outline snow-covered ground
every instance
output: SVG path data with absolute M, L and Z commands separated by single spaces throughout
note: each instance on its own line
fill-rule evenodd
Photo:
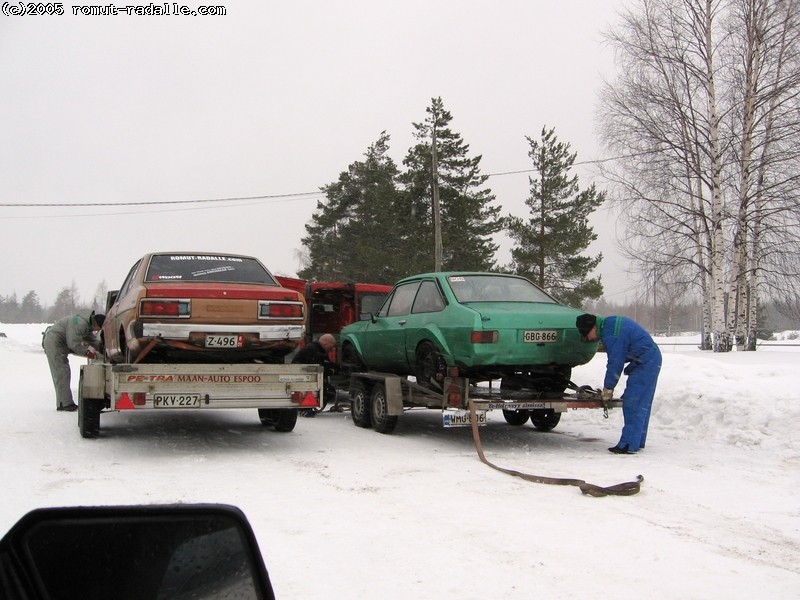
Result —
M 75 505 L 218 502 L 239 506 L 251 520 L 278 598 L 528 599 L 533 598 L 800 598 L 800 388 L 795 377 L 800 369 L 800 345 L 763 347 L 756 353 L 713 354 L 696 350 L 697 338 L 658 340 L 664 352 L 664 365 L 653 409 L 647 448 L 635 456 L 615 456 L 605 450 L 618 441 L 622 412 L 613 409 L 608 420 L 597 409 L 567 413 L 552 433 L 509 426 L 494 412 L 480 434 L 488 459 L 500 466 L 538 475 L 578 478 L 604 486 L 645 476 L 638 496 L 593 498 L 574 488 L 531 483 L 490 469 L 478 460 L 468 428 L 444 429 L 437 411 L 412 411 L 401 418 L 394 435 L 383 435 L 353 426 L 348 413 L 323 413 L 312 419 L 300 419 L 293 433 L 280 434 L 261 426 L 254 410 L 103 414 L 100 439 L 83 440 L 78 433 L 76 413 L 56 413 L 51 380 L 40 342 L 41 325 L 0 325 L 0 421 L 0 535 L 32 507 Z M 602 355 L 574 371 L 576 383 L 600 386 L 606 356 Z M 73 382 L 82 360 L 73 359 Z

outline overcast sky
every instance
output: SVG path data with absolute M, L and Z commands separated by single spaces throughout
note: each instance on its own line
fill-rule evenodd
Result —
M 64 16 L 0 14 L 0 132 L 0 243 L 3 259 L 0 296 L 36 290 L 42 303 L 51 305 L 60 289 L 75 283 L 83 300 L 90 301 L 101 283 L 116 290 L 136 258 L 153 250 L 227 251 L 256 255 L 276 274 L 294 275 L 299 266 L 300 240 L 320 196 L 318 188 L 336 180 L 386 130 L 391 137 L 390 155 L 399 165 L 412 143 L 413 122 L 423 121 L 432 97 L 440 97 L 453 117 L 451 125 L 483 160 L 481 168 L 505 213 L 526 216 L 527 174 L 503 174 L 530 169 L 525 136 L 538 137 L 543 126 L 554 127 L 560 140 L 570 143 L 580 162 L 602 158 L 594 117 L 601 76 L 613 77 L 612 55 L 600 36 L 615 20 L 626 0 L 501 0 L 492 3 L 469 0 L 307 0 L 303 2 L 228 2 L 225 16 L 73 15 L 74 4 L 64 3 Z M 615 231 L 610 219 L 597 215 L 598 246 L 607 257 L 601 270 L 608 299 L 620 301 L 629 285 L 614 250 Z M 266 198 L 220 202 L 150 205 L 144 203 L 260 197 Z M 578 171 L 582 187 L 601 182 L 587 165 Z M 505 251 L 497 258 L 507 263 L 508 240 L 499 239 Z

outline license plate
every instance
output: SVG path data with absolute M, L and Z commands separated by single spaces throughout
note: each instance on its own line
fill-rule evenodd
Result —
M 524 333 L 524 342 L 529 343 L 545 343 L 556 342 L 558 339 L 558 335 L 557 331 L 533 330 L 526 330 Z
M 235 335 L 206 335 L 205 340 L 205 347 L 210 348 L 238 348 L 242 346 L 241 336 Z
M 200 404 L 200 394 L 154 394 L 153 399 L 154 408 L 177 408 L 198 407 Z
M 447 411 L 443 412 L 443 427 L 465 427 L 471 425 L 470 416 L 470 411 L 464 410 L 459 410 L 455 411 Z M 477 424 L 482 425 L 486 425 L 486 411 L 476 411 Z

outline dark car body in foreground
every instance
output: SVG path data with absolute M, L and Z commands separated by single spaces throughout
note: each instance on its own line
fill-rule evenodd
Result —
M 468 377 L 474 382 L 500 379 L 504 387 L 533 389 L 545 392 L 562 392 L 569 382 L 572 367 L 589 362 L 597 350 L 597 344 L 583 342 L 574 322 L 581 311 L 561 304 L 524 277 L 495 273 L 442 272 L 414 275 L 398 282 L 377 313 L 344 328 L 341 335 L 341 361 L 349 368 L 364 368 L 376 371 L 415 376 L 419 384 L 435 388 L 450 368 L 457 368 L 459 376 Z
M 254 533 L 244 513 L 234 506 L 219 504 L 174 504 L 166 505 L 60 507 L 35 509 L 23 517 L 0 540 L 0 598 L 7 600 L 143 600 L 205 598 L 235 598 L 245 600 L 273 600 L 274 591 Z
M 296 291 L 282 287 L 258 259 L 244 255 L 192 252 L 163 252 L 147 254 L 132 266 L 119 291 L 110 292 L 102 334 L 106 357 L 112 362 L 252 362 L 279 363 L 300 344 L 305 332 L 306 308 L 303 296 Z

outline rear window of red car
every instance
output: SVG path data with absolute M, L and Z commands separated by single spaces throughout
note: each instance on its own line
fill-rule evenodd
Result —
M 252 257 L 196 254 L 163 254 L 152 257 L 146 273 L 145 282 L 164 282 L 179 281 L 190 282 L 195 281 L 229 283 L 246 283 L 278 286 L 277 282 L 258 260 Z

